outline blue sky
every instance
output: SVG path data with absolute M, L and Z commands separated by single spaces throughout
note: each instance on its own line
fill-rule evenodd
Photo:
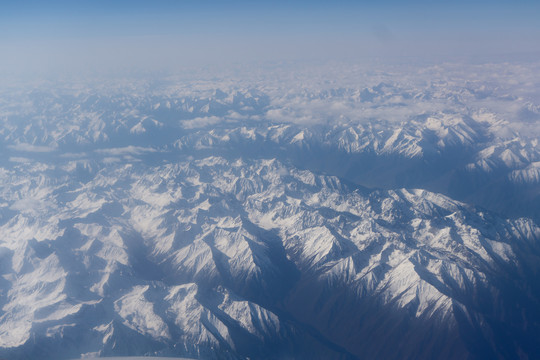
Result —
M 540 53 L 540 1 L 519 0 L 509 1 L 430 1 L 426 0 L 404 1 L 385 0 L 381 1 L 220 1 L 215 0 L 91 1 L 4 1 L 0 1 L 0 50 L 5 56 L 0 62 L 3 69 L 9 68 L 94 67 L 121 66 L 139 68 L 172 66 L 176 64 L 208 62 L 255 60 L 349 59 L 371 57 L 417 57 L 443 60 L 457 58 L 486 58 L 495 60 L 509 56 L 531 58 Z

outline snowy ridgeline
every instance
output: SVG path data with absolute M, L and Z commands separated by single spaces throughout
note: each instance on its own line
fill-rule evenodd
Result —
M 422 68 L 406 67 L 366 68 L 356 65 L 295 67 L 291 65 L 272 68 L 265 72 L 258 68 L 216 73 L 192 73 L 155 80 L 129 79 L 11 84 L 5 83 L 0 90 L 0 146 L 4 154 L 0 164 L 7 168 L 30 162 L 52 165 L 61 158 L 80 168 L 93 167 L 92 163 L 128 162 L 143 158 L 149 161 L 170 161 L 179 156 L 219 156 L 284 159 L 301 168 L 338 176 L 363 186 L 390 189 L 405 187 L 427 189 L 513 217 L 527 216 L 540 221 L 539 189 L 540 185 L 540 117 L 538 64 L 458 65 L 449 65 Z
M 480 67 L 440 67 L 371 72 L 356 68 L 274 69 L 275 77 L 184 80 L 177 78 L 151 82 L 42 84 L 31 89 L 13 86 L 0 99 L 0 146 L 5 155 L 0 164 L 0 357 L 61 359 L 140 355 L 198 358 L 416 358 L 514 358 L 523 353 L 532 358 L 540 356 L 540 287 L 537 280 L 540 270 L 540 188 L 539 107 L 534 103 L 536 66 L 503 65 Z
M 539 291 L 536 280 L 540 262 L 540 230 L 530 219 L 506 220 L 439 195 L 422 190 L 370 191 L 342 183 L 338 178 L 318 175 L 271 160 L 245 161 L 211 157 L 199 160 L 182 161 L 155 167 L 142 164 L 109 164 L 83 183 L 70 171 L 48 173 L 47 168 L 29 168 L 3 174 L 2 243 L 2 314 L 0 329 L 3 352 L 9 357 L 32 353 L 44 347 L 55 349 L 50 358 L 85 354 L 152 354 L 212 357 L 217 348 L 222 356 L 260 356 L 267 353 L 298 355 L 313 351 L 329 356 L 384 351 L 384 343 L 361 343 L 373 326 L 388 334 L 386 341 L 397 341 L 405 324 L 421 329 L 453 333 L 451 355 L 472 351 L 457 333 L 470 330 L 482 347 L 477 351 L 502 351 L 489 343 L 499 330 L 487 320 L 512 324 L 515 341 L 537 334 L 519 322 L 522 317 L 536 318 Z M 412 345 L 428 341 L 431 331 L 408 340 Z M 533 351 L 519 341 L 511 351 Z

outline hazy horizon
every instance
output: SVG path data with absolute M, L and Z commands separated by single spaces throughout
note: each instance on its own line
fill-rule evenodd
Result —
M 540 26 L 537 21 L 540 5 L 532 1 L 460 1 L 449 4 L 429 1 L 415 1 L 404 4 L 397 1 L 383 1 L 373 4 L 366 1 L 342 1 L 337 2 L 305 1 L 258 3 L 235 1 L 224 3 L 216 1 L 157 1 L 150 3 L 142 1 L 117 1 L 113 3 L 102 1 L 56 1 L 45 3 L 34 1 L 19 3 L 12 1 L 3 3 L 0 15 L 0 67 L 3 74 L 49 74 L 76 72 L 109 72 L 174 71 L 184 67 L 266 61 L 378 61 L 385 60 L 442 62 L 446 61 L 487 62 L 534 60 L 540 53 Z

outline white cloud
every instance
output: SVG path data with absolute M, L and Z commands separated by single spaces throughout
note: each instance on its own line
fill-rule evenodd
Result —
M 56 148 L 51 146 L 46 146 L 36 145 L 25 143 L 17 143 L 19 144 L 12 145 L 8 145 L 8 149 L 9 148 L 16 151 L 27 152 L 35 152 L 39 153 L 52 152 L 56 150 Z
M 152 153 L 158 151 L 155 149 L 147 147 L 133 146 L 128 146 L 126 147 L 111 148 L 105 149 L 101 149 L 95 150 L 96 153 L 113 156 L 121 156 L 136 155 L 140 155 L 146 153 Z
M 217 124 L 224 121 L 224 119 L 216 116 L 211 116 L 207 117 L 198 117 L 193 119 L 187 120 L 182 121 L 181 123 L 183 128 L 186 129 L 193 129 L 202 128 Z
M 24 157 L 10 157 L 9 160 L 10 162 L 23 163 L 28 163 L 32 161 L 31 159 Z

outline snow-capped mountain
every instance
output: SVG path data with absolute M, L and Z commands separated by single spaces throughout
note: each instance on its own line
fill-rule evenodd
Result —
M 522 319 L 536 319 L 540 292 L 536 280 L 540 264 L 540 228 L 530 220 L 505 220 L 440 195 L 421 190 L 370 191 L 344 183 L 335 177 L 318 175 L 272 160 L 245 161 L 212 157 L 157 166 L 106 165 L 89 181 L 80 183 L 69 169 L 47 175 L 47 168 L 29 169 L 21 174 L 4 173 L 3 190 L 5 202 L 2 213 L 3 303 L 0 327 L 4 357 L 30 357 L 42 348 L 56 348 L 53 358 L 94 352 L 103 355 L 145 353 L 213 357 L 217 348 L 221 357 L 276 357 L 280 354 L 306 356 L 314 348 L 320 356 L 362 357 L 377 354 L 387 357 L 430 357 L 443 337 L 450 337 L 445 350 L 450 357 L 510 351 L 514 353 L 536 351 L 533 340 L 540 332 L 537 323 L 522 323 Z M 399 341 L 404 324 L 420 330 Z M 399 353 L 385 347 L 389 340 L 404 347 Z M 367 335 L 373 331 L 384 335 L 384 343 Z M 507 335 L 511 346 L 498 340 Z M 515 292 L 525 295 L 515 299 Z
M 160 81 L 97 81 L 93 83 L 49 83 L 3 88 L 0 105 L 1 137 L 5 160 L 21 160 L 39 155 L 76 154 L 88 159 L 89 153 L 120 147 L 122 154 L 109 153 L 111 160 L 118 155 L 128 157 L 132 152 L 229 153 L 233 155 L 286 158 L 298 167 L 337 176 L 371 188 L 422 188 L 490 209 L 512 218 L 526 216 L 540 221 L 539 175 L 537 164 L 540 160 L 538 119 L 538 89 L 534 86 L 535 66 L 506 65 L 467 69 L 455 68 L 403 69 L 399 72 L 381 72 L 369 75 L 341 68 L 327 74 L 329 68 L 298 70 L 295 81 L 287 80 L 287 73 L 265 78 L 240 78 L 233 84 L 225 74 L 223 78 L 171 78 Z M 501 74 L 495 83 L 489 76 L 493 71 Z M 414 73 L 413 77 L 404 77 L 404 70 Z
M 526 93 L 501 80 L 497 86 L 468 76 L 461 84 L 455 72 L 417 85 L 382 73 L 370 78 L 338 77 L 340 84 L 312 84 L 309 75 L 299 88 L 297 78 L 286 87 L 270 77 L 261 82 L 243 79 L 235 87 L 225 81 L 191 81 L 183 85 L 170 79 L 159 85 L 144 83 L 44 86 L 4 90 L 0 110 L 0 147 L 4 154 L 0 168 L 0 357 L 18 359 L 65 359 L 102 356 L 151 355 L 208 359 L 287 358 L 343 359 L 532 358 L 540 357 L 540 289 L 537 279 L 540 272 L 540 197 L 537 109 Z M 514 114 L 496 106 L 502 100 L 513 106 Z

